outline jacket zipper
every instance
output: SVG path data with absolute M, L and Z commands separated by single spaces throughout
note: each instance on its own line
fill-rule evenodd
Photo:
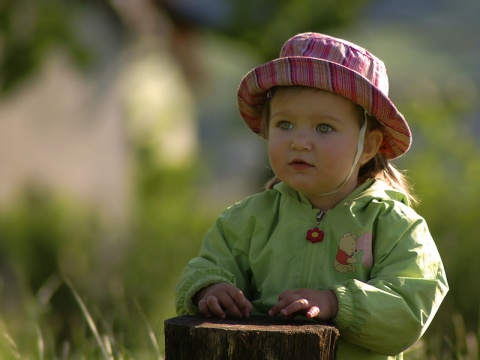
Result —
M 304 266 L 304 270 L 303 287 L 305 288 L 309 288 L 311 283 L 311 278 L 313 270 L 314 254 L 320 246 L 310 243 L 308 243 L 307 252 Z M 316 225 L 319 226 L 320 222 L 325 218 L 326 213 L 318 209 L 317 208 L 316 221 Z
M 318 210 L 316 218 L 317 218 L 316 224 L 319 225 L 321 220 L 325 217 L 326 213 L 320 210 Z

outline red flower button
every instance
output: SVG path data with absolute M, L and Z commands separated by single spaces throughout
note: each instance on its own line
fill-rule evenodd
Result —
M 316 227 L 308 231 L 306 237 L 307 240 L 313 243 L 321 242 L 324 238 L 324 232 L 323 232 Z

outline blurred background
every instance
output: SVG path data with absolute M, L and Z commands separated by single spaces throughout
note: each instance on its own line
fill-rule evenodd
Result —
M 422 1 L 366 0 L 317 1 L 313 0 L 82 0 L 0 0 L 0 354 L 2 358 L 162 358 L 164 354 L 163 320 L 174 317 L 174 287 L 184 266 L 197 253 L 204 233 L 221 210 L 251 193 L 258 192 L 269 175 L 263 142 L 244 125 L 236 109 L 236 89 L 242 77 L 252 68 L 276 56 L 285 40 L 298 32 L 317 31 L 354 41 L 385 61 L 390 80 L 390 96 L 411 125 L 415 140 L 409 154 L 395 162 L 399 169 L 407 169 L 421 203 L 416 210 L 426 218 L 444 260 L 451 290 L 425 337 L 409 351 L 409 359 L 478 359 L 480 288 L 478 284 L 480 244 L 479 220 L 480 208 L 479 90 L 480 84 L 480 3 L 476 0 L 426 0 Z

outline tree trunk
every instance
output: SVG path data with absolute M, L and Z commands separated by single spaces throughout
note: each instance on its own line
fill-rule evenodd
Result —
M 319 360 L 334 359 L 339 335 L 338 329 L 331 325 L 299 320 L 287 322 L 282 319 L 259 316 L 253 316 L 246 320 L 237 320 L 231 319 L 223 320 L 213 319 L 197 316 L 183 316 L 170 319 L 165 321 L 165 338 L 166 360 L 280 360 L 284 359 Z

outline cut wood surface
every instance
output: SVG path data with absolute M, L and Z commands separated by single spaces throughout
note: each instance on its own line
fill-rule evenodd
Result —
M 209 319 L 199 316 L 180 316 L 165 321 L 165 338 L 166 360 L 224 360 L 277 360 L 288 359 L 315 360 L 334 359 L 340 332 L 332 325 L 300 320 L 288 322 L 280 318 L 273 318 L 261 316 L 253 316 L 248 319 L 237 320 L 233 319 L 220 320 L 216 319 Z

